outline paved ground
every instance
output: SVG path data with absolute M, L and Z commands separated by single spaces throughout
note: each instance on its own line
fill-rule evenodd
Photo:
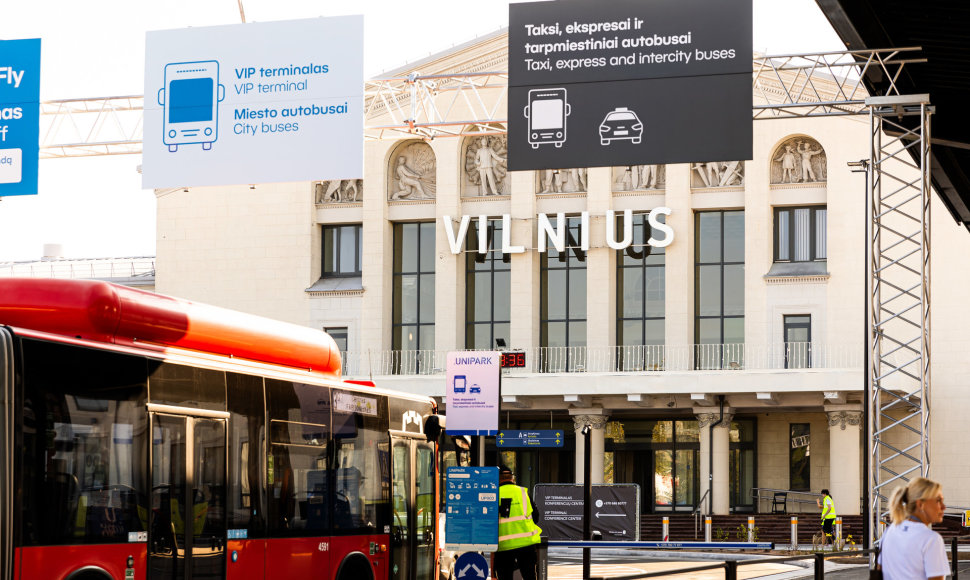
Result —
M 644 573 L 674 570 L 719 563 L 719 560 L 690 561 L 679 559 L 656 559 L 639 556 L 624 556 L 612 555 L 592 558 L 590 573 L 594 577 L 605 578 L 626 576 Z M 548 580 L 578 580 L 582 578 L 582 558 L 551 556 L 549 565 Z M 780 574 L 805 571 L 797 566 L 785 564 L 753 564 L 738 568 L 738 579 L 764 578 L 776 576 Z M 718 569 L 678 574 L 671 574 L 663 577 L 676 579 L 719 580 L 724 578 L 724 570 Z
M 591 572 L 592 577 L 608 578 L 626 576 L 641 573 L 680 569 L 723 562 L 723 557 L 737 558 L 737 554 L 708 554 L 705 560 L 685 559 L 673 553 L 669 557 L 651 557 L 655 554 L 604 554 L 592 557 Z M 804 566 L 785 564 L 754 564 L 738 567 L 738 579 L 758 578 L 764 580 L 796 580 L 814 578 L 814 570 L 811 564 Z M 582 578 L 582 556 L 550 554 L 548 580 L 578 580 Z M 825 578 L 833 580 L 867 580 L 869 576 L 867 565 L 835 564 L 829 562 L 826 567 Z M 720 580 L 725 577 L 722 569 L 681 574 L 671 574 L 663 577 L 677 579 Z M 970 561 L 961 561 L 959 569 L 962 576 L 970 578 Z

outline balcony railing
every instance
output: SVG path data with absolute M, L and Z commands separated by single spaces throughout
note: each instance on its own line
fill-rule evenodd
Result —
M 792 342 L 769 345 L 750 345 L 743 343 L 717 344 L 696 344 L 675 346 L 655 345 L 604 347 L 539 347 L 526 350 L 526 368 L 513 371 L 519 373 L 634 373 L 672 371 L 717 371 L 803 369 L 831 369 L 862 368 L 863 350 L 861 346 L 849 345 L 836 345 L 802 342 Z M 448 351 L 419 350 L 415 351 L 348 351 L 342 353 L 345 376 L 426 375 L 444 375 Z

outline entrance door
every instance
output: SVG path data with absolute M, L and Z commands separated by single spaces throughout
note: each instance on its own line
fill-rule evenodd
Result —
M 392 440 L 392 458 L 391 462 L 392 482 L 391 580 L 434 580 L 435 535 L 436 523 L 434 519 L 435 507 L 435 469 L 433 444 L 423 439 L 393 435 Z
M 175 413 L 154 412 L 150 413 L 152 430 L 152 489 L 150 503 L 148 580 L 224 580 L 226 566 L 225 552 L 226 536 L 225 508 L 226 478 L 226 418 L 219 413 L 204 417 Z

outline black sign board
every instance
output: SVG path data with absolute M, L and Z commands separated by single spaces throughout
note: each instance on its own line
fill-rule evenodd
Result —
M 639 541 L 640 524 L 639 486 L 635 484 L 623 484 L 611 485 L 593 484 L 591 488 L 591 531 L 600 531 L 603 540 L 614 541 Z M 539 514 L 538 524 L 550 540 L 582 540 L 584 511 L 583 495 L 585 486 L 579 484 L 537 484 L 534 493 L 535 507 Z
M 509 169 L 519 170 L 711 161 L 738 161 L 752 158 L 752 0 L 611 0 L 607 2 L 563 1 L 510 4 L 508 129 Z

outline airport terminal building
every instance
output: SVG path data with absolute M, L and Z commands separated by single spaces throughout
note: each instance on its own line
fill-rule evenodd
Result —
M 790 490 L 788 511 L 816 511 L 814 500 L 796 493 L 830 489 L 843 515 L 861 512 L 865 426 L 862 420 L 865 353 L 865 177 L 846 164 L 869 156 L 869 119 L 863 116 L 766 120 L 754 122 L 753 160 L 508 172 L 505 132 L 497 125 L 468 126 L 465 137 L 425 139 L 413 134 L 366 141 L 364 179 L 158 190 L 156 291 L 324 329 L 342 346 L 346 377 L 371 379 L 382 386 L 446 398 L 445 361 L 447 352 L 466 349 L 524 350 L 527 366 L 503 374 L 500 428 L 565 430 L 562 450 L 500 449 L 524 485 L 583 481 L 584 456 L 579 428 L 592 425 L 591 481 L 639 484 L 642 513 L 692 511 L 710 492 L 714 514 L 765 510 L 772 490 Z M 934 197 L 933 261 L 932 476 L 943 481 L 949 504 L 970 505 L 970 477 L 958 431 L 970 398 L 962 386 L 968 369 L 964 272 L 970 241 Z M 507 31 L 499 31 L 384 75 L 476 73 L 507 70 Z M 367 126 L 391 125 L 389 106 L 368 102 Z M 450 122 L 470 119 L 461 102 L 450 109 Z M 642 139 L 664 141 L 645 118 Z M 760 99 L 772 88 L 756 87 Z

